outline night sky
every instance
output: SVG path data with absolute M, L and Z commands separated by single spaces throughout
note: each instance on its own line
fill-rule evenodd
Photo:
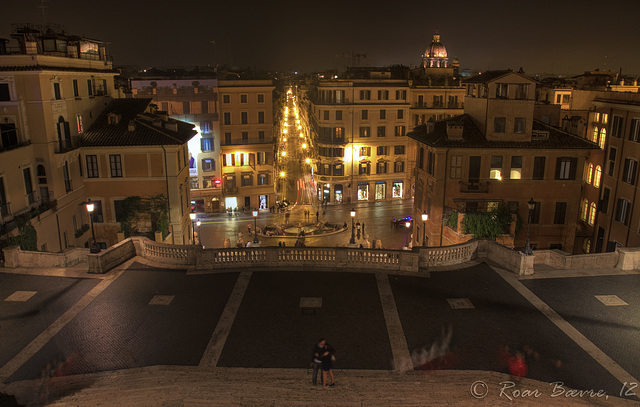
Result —
M 65 25 L 68 32 L 109 42 L 115 65 L 172 66 L 213 65 L 220 63 L 266 70 L 294 70 L 306 72 L 343 67 L 346 54 L 367 54 L 369 66 L 397 64 L 416 66 L 437 29 L 451 59 L 458 56 L 462 69 L 482 70 L 491 69 L 522 68 L 529 73 L 576 74 L 595 69 L 623 70 L 624 74 L 640 74 L 640 30 L 637 20 L 637 4 L 636 0 L 598 1 L 535 0 L 481 1 L 378 1 L 311 1 L 171 0 L 45 0 L 46 22 Z M 11 23 L 43 23 L 40 0 L 4 0 L 0 17 L 0 37 L 9 38 Z

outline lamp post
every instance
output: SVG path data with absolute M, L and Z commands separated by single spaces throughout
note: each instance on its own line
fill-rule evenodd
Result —
M 196 214 L 195 212 L 191 212 L 189 215 L 190 218 L 192 222 L 192 241 L 195 246 L 195 227 L 194 222 L 196 218 Z
M 528 216 L 527 233 L 527 238 L 524 253 L 529 256 L 534 254 L 530 245 L 530 225 L 532 221 L 533 211 L 535 207 L 535 202 L 532 197 L 527 203 L 529 212 Z
M 356 212 L 354 208 L 351 209 L 350 214 L 352 221 L 352 229 L 351 238 L 349 243 L 352 245 L 356 245 L 355 238 L 354 219 L 356 215 Z
M 405 224 L 406 229 L 405 240 L 405 246 L 408 250 L 409 246 L 409 228 L 411 227 L 411 223 L 410 221 L 406 221 Z
M 254 238 L 253 243 L 259 243 L 259 241 L 257 237 L 257 224 L 258 210 L 256 209 L 253 210 L 254 224 Z
M 421 216 L 423 223 L 423 238 L 422 245 L 423 247 L 427 246 L 426 243 L 426 222 L 428 219 L 428 215 L 425 210 Z
M 198 239 L 200 246 L 201 244 L 201 239 L 200 230 L 201 222 L 202 221 L 198 220 L 197 219 L 196 224 L 198 228 Z
M 93 222 L 93 212 L 95 208 L 95 205 L 88 199 L 85 205 L 87 210 L 89 214 L 92 233 L 92 243 L 90 249 L 90 253 L 98 253 L 101 251 L 100 247 L 97 243 L 95 237 L 95 232 Z

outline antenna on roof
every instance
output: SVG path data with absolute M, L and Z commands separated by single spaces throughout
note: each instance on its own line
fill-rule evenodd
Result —
M 44 3 L 49 0 L 40 0 L 40 5 L 36 6 L 42 10 L 43 19 L 43 23 L 46 25 L 47 22 L 46 21 L 45 9 L 49 7 L 44 4 Z

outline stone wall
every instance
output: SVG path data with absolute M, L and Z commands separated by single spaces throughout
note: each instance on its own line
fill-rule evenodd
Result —
M 544 264 L 557 269 L 590 269 L 615 268 L 618 263 L 619 256 L 618 252 L 571 255 L 571 254 L 558 250 L 535 250 L 535 264 Z
M 629 271 L 632 270 L 640 270 L 640 248 L 618 248 L 619 260 L 616 266 L 618 268 Z
M 89 266 L 89 273 L 103 274 L 136 256 L 137 252 L 134 240 L 140 238 L 128 238 L 96 254 L 88 254 Z
M 34 251 L 23 251 L 17 246 L 10 246 L 3 249 L 5 260 L 5 267 L 10 268 L 24 267 L 39 268 L 64 267 L 71 267 L 86 260 L 89 253 L 89 249 L 81 248 L 75 248 L 69 249 L 61 253 L 42 252 Z

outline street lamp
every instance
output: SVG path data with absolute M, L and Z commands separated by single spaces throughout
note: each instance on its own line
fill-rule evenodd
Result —
M 195 227 L 194 222 L 196 218 L 196 214 L 195 212 L 191 212 L 189 215 L 190 218 L 192 222 L 192 241 L 195 246 Z
M 535 207 L 535 202 L 532 197 L 528 202 L 528 208 L 529 212 L 527 228 L 527 238 L 525 247 L 524 252 L 525 255 L 533 255 L 533 253 L 532 249 L 530 245 L 530 225 L 532 221 L 533 213 L 533 211 Z
M 405 246 L 408 250 L 409 246 L 409 228 L 411 227 L 411 223 L 410 221 L 406 221 L 405 224 L 406 229 L 405 240 Z
M 423 239 L 422 246 L 425 247 L 426 245 L 426 222 L 428 219 L 428 215 L 425 210 L 421 216 L 423 223 Z
M 198 240 L 201 246 L 201 237 L 200 230 L 201 222 L 202 221 L 198 220 L 197 219 L 196 224 L 198 228 Z
M 257 237 L 257 224 L 258 210 L 256 209 L 253 210 L 254 224 L 254 238 L 253 243 L 259 243 L 259 241 Z
M 350 244 L 355 245 L 355 236 L 354 223 L 354 219 L 356 215 L 356 212 L 354 208 L 351 209 L 350 213 L 352 220 L 352 231 L 351 235 Z
M 100 247 L 97 243 L 95 237 L 95 232 L 93 222 L 93 212 L 95 208 L 95 205 L 88 199 L 85 205 L 87 210 L 89 214 L 92 233 L 92 243 L 90 249 L 90 253 L 98 253 L 101 251 Z

